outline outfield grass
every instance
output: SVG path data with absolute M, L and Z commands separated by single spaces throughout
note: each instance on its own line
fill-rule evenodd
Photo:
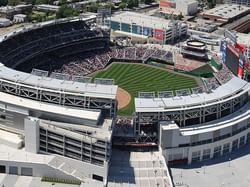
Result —
M 115 80 L 115 84 L 124 89 L 130 93 L 132 98 L 128 106 L 118 111 L 118 115 L 129 116 L 134 112 L 134 97 L 138 96 L 138 92 L 150 92 L 167 91 L 171 90 L 172 91 L 187 88 L 192 88 L 198 86 L 195 80 L 191 78 L 174 73 L 166 71 L 162 69 L 151 67 L 146 66 L 141 64 L 122 64 L 114 63 L 105 70 L 99 72 L 92 77 L 95 78 L 106 78 Z

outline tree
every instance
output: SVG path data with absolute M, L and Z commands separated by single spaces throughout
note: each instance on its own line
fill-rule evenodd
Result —
M 180 13 L 177 17 L 178 20 L 180 20 L 184 17 L 183 16 L 181 12 Z
M 98 3 L 92 2 L 87 8 L 88 11 L 91 12 L 95 12 L 96 13 L 100 5 Z
M 56 15 L 56 18 L 64 18 L 73 16 L 77 16 L 79 15 L 79 11 L 76 10 L 66 5 L 62 5 L 59 9 L 59 10 Z
M 0 6 L 6 6 L 8 4 L 8 0 L 0 0 Z
M 123 10 L 124 9 L 127 7 L 127 3 L 123 2 L 122 1 L 119 5 L 119 8 Z
M 144 0 L 145 5 L 146 4 L 149 4 L 155 1 L 153 0 Z
M 209 10 L 210 9 L 211 9 L 215 7 L 216 3 L 215 4 L 214 0 L 207 0 Z
M 110 8 L 112 10 L 116 9 L 115 8 L 113 4 L 109 2 L 107 2 L 104 6 L 104 8 L 108 8 L 106 9 Z
M 139 1 L 137 0 L 127 0 L 127 7 L 129 8 L 138 7 L 139 3 Z
M 36 4 L 36 0 L 24 0 L 22 1 L 28 4 L 32 4 L 32 5 Z
M 59 0 L 59 5 L 63 5 L 66 4 L 67 1 L 65 0 Z
M 20 3 L 20 0 L 8 0 L 8 5 L 14 6 Z

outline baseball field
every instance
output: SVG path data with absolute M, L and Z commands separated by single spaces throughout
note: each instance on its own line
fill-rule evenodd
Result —
M 141 64 L 117 63 L 113 63 L 104 70 L 100 71 L 93 75 L 93 78 L 101 78 L 114 79 L 116 85 L 118 85 L 122 93 L 118 93 L 118 102 L 119 103 L 123 103 L 127 101 L 127 104 L 118 110 L 118 115 L 129 116 L 133 114 L 134 110 L 134 97 L 138 97 L 138 92 L 154 92 L 156 93 L 160 91 L 173 91 L 177 90 L 182 89 L 197 87 L 197 82 L 193 78 L 185 76 L 172 72 L 167 71 L 163 69 L 153 67 Z M 119 108 L 119 104 L 118 104 L 118 108 Z

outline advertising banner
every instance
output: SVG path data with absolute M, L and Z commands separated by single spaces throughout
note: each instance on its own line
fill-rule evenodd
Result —
M 225 40 L 221 41 L 220 52 L 221 50 L 221 57 L 222 63 L 226 64 L 224 63 L 226 63 L 226 58 L 227 44 Z
M 234 55 L 238 57 L 239 59 L 240 55 L 240 50 L 234 47 L 233 45 L 229 44 L 227 46 L 230 51 L 234 53 Z
M 152 36 L 152 29 L 147 27 L 144 27 L 143 30 L 143 35 L 148 36 Z
M 159 40 L 164 40 L 164 35 L 165 33 L 163 29 L 154 29 L 154 38 L 155 38 Z
M 242 78 L 243 77 L 244 67 L 245 58 L 244 55 L 241 54 L 239 60 L 238 75 L 239 78 Z

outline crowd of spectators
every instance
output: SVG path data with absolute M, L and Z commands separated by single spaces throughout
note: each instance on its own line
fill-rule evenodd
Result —
M 195 69 L 193 66 L 190 66 L 182 64 L 175 64 L 175 68 L 179 70 L 186 71 L 184 72 L 189 72 Z
M 226 83 L 227 82 L 232 79 L 233 75 L 233 73 L 225 66 L 227 65 L 222 65 L 222 69 L 214 73 L 213 72 L 214 77 L 206 79 L 206 85 L 208 90 L 212 90 L 217 88 L 221 85 Z
M 114 134 L 119 135 L 130 135 L 128 134 L 132 135 L 134 131 L 134 129 L 133 122 L 131 118 L 124 117 L 120 117 L 116 120 L 116 124 L 114 130 Z
M 41 51 L 56 47 L 70 43 L 97 36 L 99 31 L 92 30 L 87 26 L 85 22 L 81 21 L 77 21 L 75 22 L 67 22 L 59 24 L 55 24 L 51 25 L 26 29 L 25 28 L 21 31 L 17 33 L 14 33 L 3 41 L 1 42 L 0 47 L 0 60 L 7 66 L 11 67 L 15 67 L 18 62 L 27 59 L 28 57 Z
M 208 90 L 212 90 L 217 88 L 221 85 L 220 84 L 216 78 L 214 77 L 213 77 L 206 79 L 206 80 L 205 84 L 206 82 L 206 86 Z
M 214 77 L 216 77 L 216 79 L 221 83 L 219 84 L 223 84 L 225 83 L 232 79 L 233 75 L 233 74 L 228 68 L 226 65 L 222 65 L 222 69 L 219 71 L 215 73 L 214 72 Z
M 122 48 L 116 47 L 112 48 L 111 48 L 103 50 L 99 52 L 89 52 L 89 53 L 86 58 L 86 54 L 82 56 L 78 56 L 78 59 L 72 60 L 68 63 L 66 63 L 59 69 L 55 71 L 57 72 L 64 73 L 72 75 L 79 75 L 84 76 L 99 70 L 105 68 L 111 58 L 115 59 L 139 61 L 143 62 L 149 59 L 149 58 L 153 58 L 166 61 L 173 61 L 173 56 L 171 52 L 156 48 L 136 47 L 124 47 Z

